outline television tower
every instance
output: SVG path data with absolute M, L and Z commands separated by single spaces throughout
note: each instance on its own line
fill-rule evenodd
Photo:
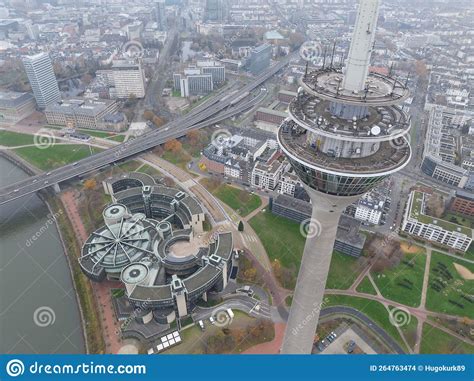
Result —
M 405 136 L 409 133 L 410 119 L 399 105 L 410 95 L 406 85 L 388 75 L 368 73 L 378 14 L 379 0 L 361 0 L 345 69 L 336 69 L 330 65 L 307 73 L 301 78 L 297 98 L 289 105 L 289 117 L 281 125 L 278 132 L 279 144 L 305 188 L 312 202 L 312 215 L 286 330 L 281 352 L 285 354 L 307 354 L 311 352 L 323 299 L 339 218 L 344 209 L 391 174 L 400 170 L 407 165 L 411 157 L 411 148 Z

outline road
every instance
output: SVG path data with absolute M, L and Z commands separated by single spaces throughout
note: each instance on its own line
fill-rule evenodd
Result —
M 323 318 L 330 315 L 338 315 L 342 314 L 351 316 L 363 323 L 365 327 L 369 328 L 373 333 L 377 337 L 381 338 L 392 350 L 394 352 L 398 354 L 405 354 L 405 351 L 401 347 L 388 333 L 369 318 L 364 314 L 356 309 L 350 307 L 340 306 L 336 306 L 324 308 L 321 312 L 320 317 Z
M 190 113 L 181 118 L 166 124 L 159 129 L 152 131 L 102 152 L 93 155 L 76 162 L 24 180 L 0 189 L 0 205 L 46 188 L 50 186 L 104 167 L 111 163 L 125 159 L 151 149 L 169 140 L 183 136 L 190 130 L 203 127 L 217 122 L 239 113 L 251 107 L 266 95 L 262 90 L 256 95 L 250 93 L 288 64 L 297 52 L 286 57 L 249 83 L 238 90 L 238 92 L 229 96 L 228 90 L 213 97 L 194 108 Z M 249 95 L 236 103 L 236 99 L 245 94 Z

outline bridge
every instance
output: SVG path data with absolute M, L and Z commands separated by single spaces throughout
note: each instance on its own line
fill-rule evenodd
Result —
M 263 99 L 266 93 L 262 90 L 256 95 L 250 93 L 288 64 L 298 53 L 293 53 L 274 65 L 250 83 L 240 88 L 234 93 L 228 88 L 202 103 L 185 116 L 166 124 L 160 128 L 146 133 L 134 139 L 121 144 L 73 163 L 28 178 L 0 189 L 0 205 L 44 189 L 48 187 L 104 167 L 114 162 L 129 158 L 140 153 L 151 149 L 170 140 L 184 136 L 189 130 L 201 128 L 221 121 L 248 109 Z

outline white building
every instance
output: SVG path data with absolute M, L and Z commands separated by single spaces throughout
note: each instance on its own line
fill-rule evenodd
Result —
M 425 205 L 428 194 L 418 191 L 413 191 L 409 196 L 402 223 L 402 231 L 412 235 L 420 237 L 428 241 L 463 252 L 467 251 L 472 242 L 473 230 L 463 226 L 447 221 L 429 216 L 425 214 Z
M 285 173 L 281 176 L 279 184 L 278 191 L 281 194 L 286 194 L 294 197 L 295 193 L 296 187 L 299 183 L 299 179 L 295 174 L 291 173 Z
M 365 199 L 359 201 L 356 207 L 355 213 L 354 217 L 358 220 L 376 225 L 380 223 L 380 220 L 382 216 L 383 206 L 384 202 L 380 201 L 379 203 L 375 203 Z
M 251 178 L 251 185 L 256 188 L 268 190 L 275 190 L 279 182 L 280 177 L 283 171 L 284 167 L 283 163 L 275 159 L 271 164 L 261 163 L 257 163 L 254 167 L 252 171 Z
M 54 72 L 52 62 L 48 54 L 46 53 L 40 53 L 32 56 L 27 56 L 23 58 L 23 64 L 36 100 L 38 107 L 42 109 L 51 104 L 58 102 L 61 98 L 60 92 Z
M 133 95 L 137 98 L 143 98 L 145 95 L 145 74 L 140 62 L 137 63 L 125 61 L 114 61 L 111 71 L 112 86 L 114 87 L 114 91 L 111 90 L 111 94 L 117 98 L 128 98 Z

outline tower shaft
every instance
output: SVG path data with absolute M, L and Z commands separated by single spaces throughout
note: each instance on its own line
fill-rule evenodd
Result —
M 375 30 L 378 16 L 379 0 L 361 0 L 359 5 L 355 28 L 354 29 L 348 57 L 343 84 L 344 89 L 357 93 L 364 90 L 367 77 L 371 54 L 375 36 Z
M 307 354 L 311 352 L 320 312 L 324 305 L 323 301 L 326 282 L 332 257 L 333 247 L 336 236 L 339 219 L 345 208 L 361 196 L 343 197 L 343 198 L 322 193 L 305 185 L 305 189 L 310 197 L 312 204 L 312 215 L 310 224 L 315 228 L 316 233 L 307 235 L 304 251 L 298 276 L 289 317 L 281 350 L 281 354 Z

